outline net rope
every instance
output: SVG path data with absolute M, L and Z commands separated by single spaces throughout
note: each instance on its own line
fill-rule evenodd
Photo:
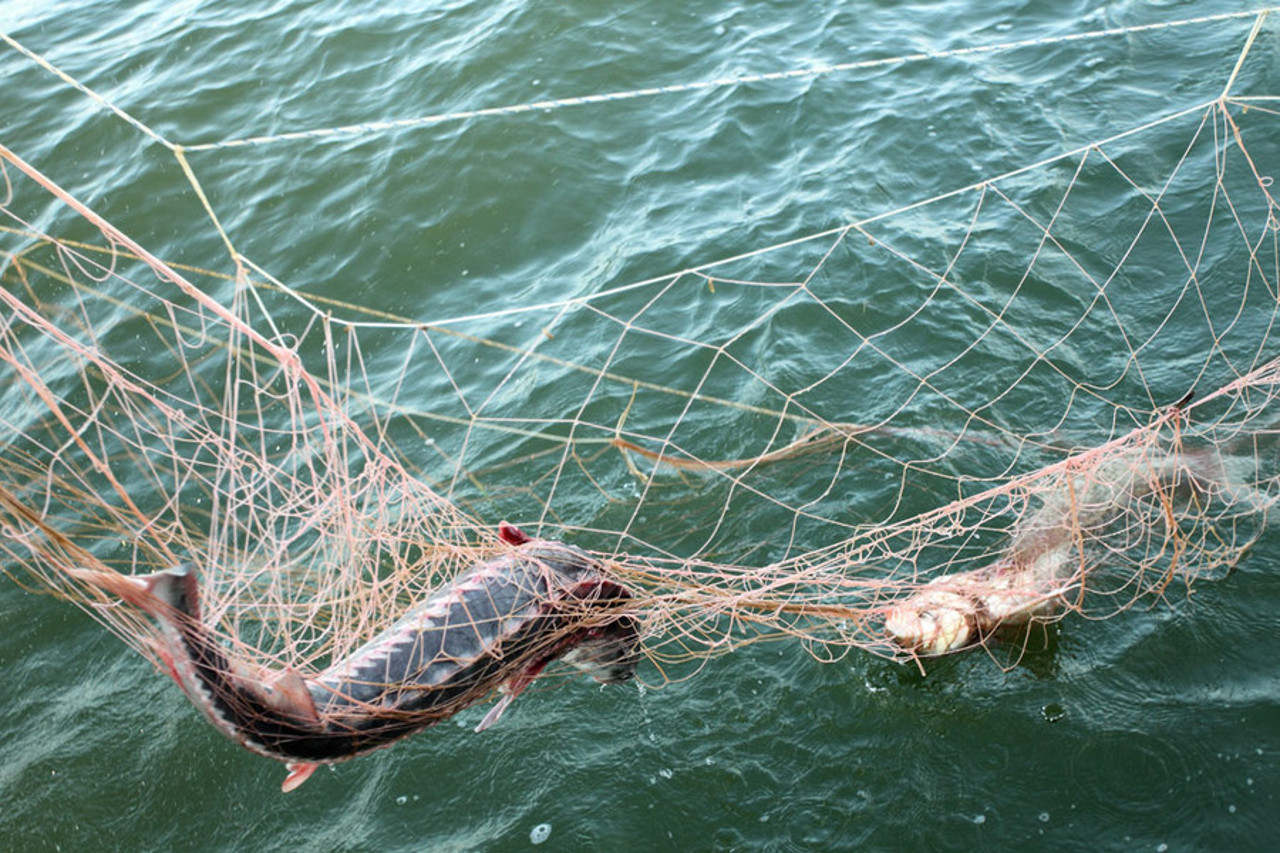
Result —
M 711 657 L 765 638 L 796 637 L 823 660 L 857 649 L 903 659 L 990 644 L 1000 631 L 1075 613 L 1099 619 L 1229 572 L 1261 534 L 1277 493 L 1280 261 L 1275 197 L 1277 94 L 1236 88 L 1269 9 L 874 61 L 886 65 L 1234 20 L 1248 24 L 1239 53 L 1225 59 L 1220 97 L 1137 123 L 1123 132 L 925 200 L 700 266 L 574 299 L 426 321 L 380 313 L 290 286 L 236 251 L 187 156 L 214 149 L 302 141 L 866 68 L 858 63 L 186 146 L 174 143 L 9 37 L 2 40 L 173 152 L 229 252 L 229 272 L 185 267 L 160 260 L 0 144 L 0 361 L 9 380 L 0 396 L 0 545 L 13 578 L 71 599 L 158 665 L 154 623 L 74 573 L 86 565 L 133 576 L 188 562 L 201 569 L 206 618 L 246 660 L 308 673 L 342 659 L 478 561 L 503 551 L 498 520 L 584 548 L 634 593 L 653 684 L 683 676 Z M 84 242 L 57 233 L 75 221 L 97 234 Z
M 400 119 L 372 120 L 355 124 L 188 144 L 175 143 L 5 33 L 0 32 L 0 39 L 10 46 L 160 144 L 174 151 L 194 152 L 347 136 L 363 136 L 476 119 L 485 119 L 534 112 L 549 112 L 567 108 L 749 85 L 814 78 L 884 67 L 893 67 L 915 62 L 967 57 L 1097 39 L 1118 37 L 1241 19 L 1253 19 L 1259 24 L 1274 7 L 1264 8 L 1006 42 L 937 51 L 928 51 L 869 60 L 828 64 L 604 93 L 554 98 L 515 104 L 454 111 Z

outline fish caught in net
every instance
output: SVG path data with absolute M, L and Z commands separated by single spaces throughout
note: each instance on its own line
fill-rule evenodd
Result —
M 545 667 L 582 670 L 605 684 L 637 677 L 656 687 L 746 643 L 790 637 L 824 660 L 859 650 L 909 662 L 972 648 L 1019 650 L 1030 629 L 1075 613 L 1099 619 L 1229 573 L 1261 534 L 1279 492 L 1280 244 L 1271 176 L 1280 164 L 1274 95 L 1232 90 L 1266 15 L 1260 15 L 1221 96 L 1038 163 L 876 216 L 700 267 L 566 301 L 430 321 L 390 317 L 289 287 L 236 251 L 229 235 L 227 270 L 186 268 L 157 258 L 15 152 L 0 146 L 0 551 L 12 579 L 73 601 L 173 678 L 217 727 L 248 748 L 291 765 L 286 791 L 320 765 L 366 753 L 496 696 L 482 729 Z M 199 153 L 149 134 L 171 148 L 200 197 Z

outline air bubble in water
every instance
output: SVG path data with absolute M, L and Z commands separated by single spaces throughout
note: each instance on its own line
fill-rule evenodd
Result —
M 542 823 L 534 826 L 530 833 L 530 840 L 533 845 L 538 845 L 544 842 L 549 838 L 552 828 L 550 823 Z

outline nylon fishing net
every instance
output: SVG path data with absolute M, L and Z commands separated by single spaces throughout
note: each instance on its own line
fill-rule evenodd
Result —
M 1258 537 L 1277 494 L 1280 260 L 1272 177 L 1277 167 L 1277 95 L 1239 89 L 1267 15 L 1244 19 L 1238 53 L 1223 57 L 1221 96 L 1166 115 L 1140 117 L 1124 133 L 830 230 L 577 299 L 446 318 L 397 318 L 306 292 L 244 258 L 204 202 L 229 251 L 223 270 L 192 269 L 158 259 L 5 147 L 0 225 L 0 425 L 0 543 L 12 578 L 74 601 L 158 665 L 167 665 L 157 623 L 101 582 L 110 573 L 136 577 L 186 563 L 198 569 L 203 621 L 238 660 L 273 671 L 317 673 L 346 659 L 461 576 L 515 547 L 498 522 L 579 548 L 630 596 L 624 610 L 638 622 L 649 684 L 686 676 L 707 659 L 758 640 L 790 636 L 825 660 L 856 649 L 907 660 L 982 646 L 1009 663 L 1033 626 L 1066 616 L 1104 618 L 1227 574 Z M 201 199 L 200 156 L 218 145 L 181 147 L 140 126 L 172 151 Z M 335 133 L 381 134 L 376 125 L 314 132 L 314 145 Z M 498 114 L 592 103 L 578 99 L 490 111 Z M 272 144 L 270 139 L 229 141 L 222 148 Z

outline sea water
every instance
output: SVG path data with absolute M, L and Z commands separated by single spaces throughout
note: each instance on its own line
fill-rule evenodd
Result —
M 1232 11 L 1232 3 L 765 3 L 427 2 L 371 11 L 369 3 L 0 3 L 0 29 L 161 134 L 184 145 L 667 86 L 670 93 L 308 140 L 191 152 L 189 161 L 235 248 L 279 279 L 308 292 L 422 322 L 579 297 L 840 226 L 1048 158 L 1218 95 L 1253 22 L 1240 19 L 1074 43 L 1061 36 Z M 1226 579 L 1102 623 L 1069 618 L 1010 672 L 980 653 L 915 668 L 856 653 L 825 665 L 784 640 L 713 659 L 697 676 L 657 689 L 572 682 L 528 692 L 491 731 L 473 734 L 478 709 L 387 751 L 318 773 L 295 794 L 280 794 L 281 768 L 232 745 L 206 724 L 172 685 L 80 611 L 0 578 L 0 848 L 16 850 L 516 850 L 576 850 L 1269 849 L 1280 826 L 1280 695 L 1275 668 L 1280 562 L 1271 535 Z M 227 249 L 171 152 L 9 46 L 0 44 L 0 140 L 163 259 L 225 270 Z M 734 85 L 685 88 L 685 83 L 866 61 L 850 71 Z M 1246 83 L 1266 92 L 1277 49 L 1274 23 L 1263 30 Z M 905 63 L 876 60 L 1042 38 L 1044 46 Z M 372 374 L 395 371 L 400 354 L 373 333 L 364 341 Z M 92 238 L 92 230 L 51 213 L 36 223 L 66 238 Z M 709 317 L 671 308 L 670 323 L 695 339 Z M 653 371 L 679 373 L 679 362 L 654 361 Z M 785 368 L 805 371 L 803 346 Z M 530 402 L 562 411 L 575 400 Z

